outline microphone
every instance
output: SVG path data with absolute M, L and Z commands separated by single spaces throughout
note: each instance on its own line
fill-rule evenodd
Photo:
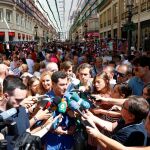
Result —
M 71 98 L 71 99 L 76 101 L 81 107 L 81 108 L 85 109 L 89 109 L 90 107 L 90 103 L 79 97 L 79 95 L 77 93 L 73 92 Z
M 82 116 L 84 117 L 84 114 L 81 112 L 79 108 L 80 108 L 80 107 L 76 101 L 73 100 L 72 99 L 68 105 L 71 110 L 76 111 Z M 93 129 L 93 127 L 87 119 L 83 120 L 81 120 L 81 122 L 85 127 L 88 126 L 92 127 Z
M 56 96 L 53 100 L 53 102 L 57 105 L 61 102 L 62 98 L 58 96 Z
M 76 101 L 72 100 L 70 100 L 68 104 L 68 106 L 71 110 L 76 111 L 82 116 L 84 116 L 84 114 L 80 111 L 80 107 L 78 103 Z
M 58 105 L 58 112 L 61 113 L 65 113 L 67 108 L 67 103 L 64 98 L 62 98 L 60 103 Z
M 12 108 L 8 110 L 1 113 L 0 114 L 0 122 L 2 122 L 6 120 L 10 117 L 16 114 L 17 113 L 17 109 L 16 108 Z

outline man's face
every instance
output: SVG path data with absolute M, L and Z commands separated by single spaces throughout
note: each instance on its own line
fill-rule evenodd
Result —
M 53 89 L 53 90 L 56 95 L 57 96 L 61 96 L 61 98 L 64 94 L 67 88 L 68 84 L 68 79 L 67 78 L 61 79 L 63 78 L 59 78 L 58 83 L 53 83 L 53 87 L 52 85 Z
M 135 77 L 136 76 L 140 78 L 143 78 L 145 75 L 147 71 L 146 67 L 147 68 L 148 67 L 136 66 L 134 68 Z
M 149 93 L 147 88 L 145 87 L 143 90 L 143 96 L 146 100 L 149 99 L 150 99 L 150 93 Z
M 79 78 L 81 82 L 83 85 L 87 84 L 91 76 L 90 75 L 90 69 L 88 68 L 84 68 L 86 69 L 80 69 L 79 72 Z
M 122 106 L 121 114 L 122 118 L 126 121 L 124 122 L 128 122 L 129 124 L 129 120 L 131 122 L 133 122 L 135 117 L 134 116 L 134 115 L 129 112 L 129 106 L 128 101 L 125 101 L 123 105 Z
M 116 73 L 117 73 L 117 83 L 122 83 L 126 81 L 128 80 L 126 79 L 128 79 L 126 74 L 127 70 L 127 67 L 125 66 L 119 66 Z
M 9 95 L 8 93 L 7 98 L 7 103 L 6 107 L 8 107 L 6 109 L 14 108 L 19 107 L 21 102 L 22 102 L 22 100 L 26 98 L 27 94 L 27 90 L 24 90 L 17 88 L 12 92 L 12 95 Z
M 149 113 L 146 119 L 145 125 L 146 131 L 147 129 L 148 134 L 150 134 L 150 113 Z

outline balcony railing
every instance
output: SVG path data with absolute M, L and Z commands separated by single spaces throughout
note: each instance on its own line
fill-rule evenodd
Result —
M 144 11 L 146 11 L 147 7 L 147 2 L 143 2 L 141 5 L 141 9 L 142 13 Z
M 133 9 L 132 14 L 133 12 L 133 16 L 134 15 L 138 14 L 138 6 L 135 6 Z
M 128 16 L 128 12 L 123 12 L 121 16 L 122 21 L 123 20 L 127 18 Z
M 150 1 L 148 1 L 147 4 L 147 10 L 150 10 Z

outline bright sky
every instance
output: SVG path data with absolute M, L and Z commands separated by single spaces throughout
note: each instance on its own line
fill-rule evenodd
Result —
M 39 1 L 44 9 L 49 15 L 51 20 L 52 20 L 54 24 L 57 29 L 57 31 L 61 32 L 65 32 L 65 34 L 68 32 L 71 25 L 70 24 L 69 16 L 71 17 L 73 13 L 77 8 L 77 4 L 80 4 L 78 3 L 85 1 L 83 0 L 73 0 L 73 1 L 71 0 L 39 0 Z M 60 21 L 59 22 L 59 19 L 55 3 L 55 1 L 57 2 L 58 9 L 60 17 Z M 48 1 L 52 11 L 53 11 L 55 19 L 54 19 L 52 14 L 48 6 L 47 1 Z M 63 7 L 65 8 L 65 18 L 63 18 L 64 14 L 63 16 L 64 12 Z M 58 23 L 58 25 L 61 30 L 58 30 L 57 25 Z M 60 22 L 61 21 L 62 30 L 60 27 Z M 40 6 L 37 2 L 37 5 L 40 9 Z M 71 2 L 72 4 L 72 10 L 71 7 Z M 56 25 L 55 18 L 57 22 L 57 23 Z M 71 8 L 71 12 L 70 10 Z

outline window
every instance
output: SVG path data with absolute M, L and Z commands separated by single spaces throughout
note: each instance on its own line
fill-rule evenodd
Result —
M 0 21 L 4 20 L 3 19 L 3 9 L 0 9 Z
M 20 18 L 19 14 L 16 14 L 16 24 L 19 25 L 20 24 L 19 20 L 20 22 Z
M 10 10 L 6 10 L 6 20 L 9 22 L 11 22 L 12 16 L 12 11 Z
M 22 15 L 21 18 L 21 26 L 24 26 L 24 19 Z

